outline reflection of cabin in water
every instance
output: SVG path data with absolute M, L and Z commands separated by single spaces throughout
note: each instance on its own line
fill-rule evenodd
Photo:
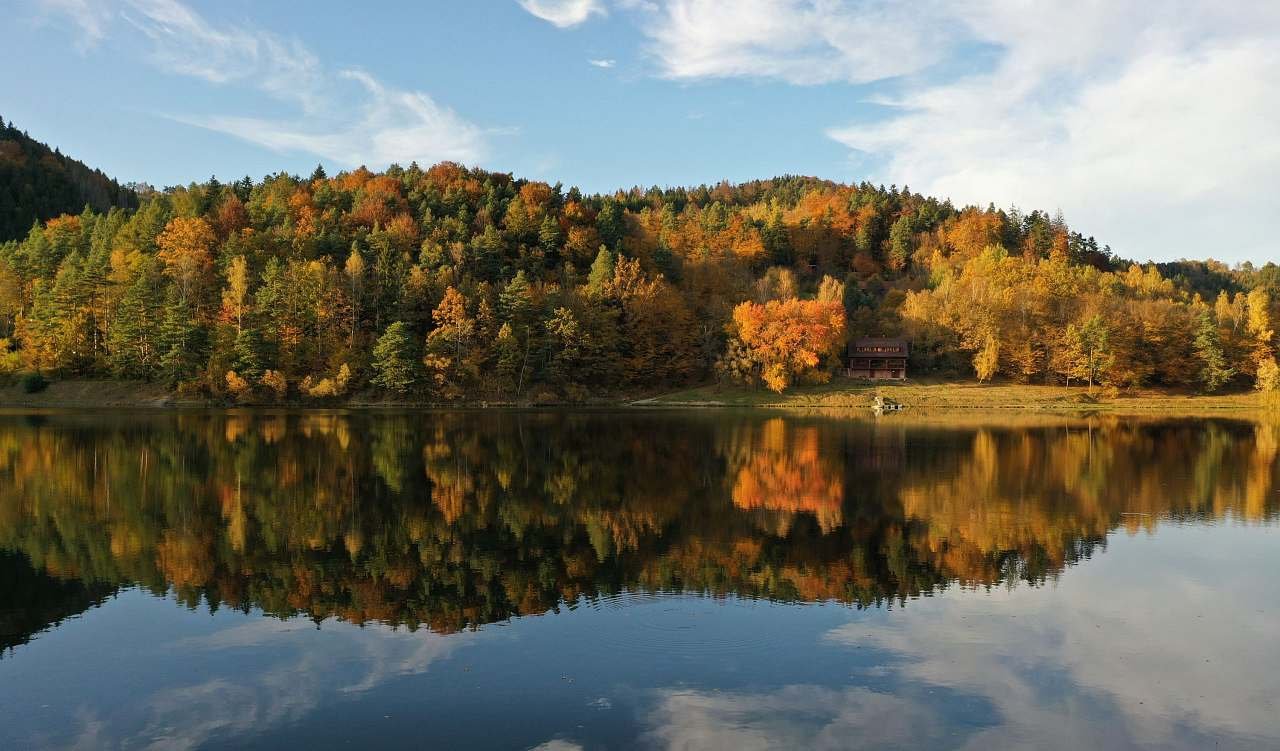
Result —
M 909 347 L 907 340 L 892 338 L 860 338 L 849 343 L 847 350 L 847 366 L 846 373 L 849 377 L 876 380 L 905 380 Z

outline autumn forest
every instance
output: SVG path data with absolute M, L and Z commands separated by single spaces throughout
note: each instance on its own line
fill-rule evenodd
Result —
M 0 246 L 0 377 L 140 379 L 161 382 L 184 395 L 250 403 L 332 401 L 360 392 L 415 400 L 578 401 L 714 381 L 751 383 L 777 391 L 836 375 L 849 337 L 899 335 L 910 338 L 912 374 L 1128 389 L 1151 386 L 1207 392 L 1280 388 L 1274 337 L 1280 268 L 1193 261 L 1143 265 L 1123 260 L 1109 248 L 1046 212 L 960 207 L 901 188 L 793 177 L 691 188 L 636 188 L 601 196 L 450 163 L 299 176 L 280 174 L 226 184 L 215 180 L 162 190 L 111 188 L 120 199 L 56 215 L 19 206 L 30 145 L 9 126 L 0 157 L 6 223 L 26 211 L 39 219 Z

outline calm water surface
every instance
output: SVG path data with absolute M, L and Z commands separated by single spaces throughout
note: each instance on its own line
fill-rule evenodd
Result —
M 1280 422 L 1028 417 L 997 422 L 966 416 L 862 418 L 670 413 L 260 413 L 0 414 L 0 748 L 965 748 L 1280 748 Z

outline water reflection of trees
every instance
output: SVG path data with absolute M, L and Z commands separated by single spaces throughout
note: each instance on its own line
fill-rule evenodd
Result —
M 174 591 L 184 604 L 401 624 L 450 631 L 626 589 L 675 590 L 799 600 L 834 600 L 864 606 L 903 600 L 956 582 L 967 587 L 1042 581 L 1096 549 L 1113 529 L 1150 530 L 1169 517 L 1263 521 L 1276 515 L 1277 424 L 1224 421 L 1051 421 L 1015 427 L 954 427 L 840 420 L 708 416 L 474 413 L 394 415 L 284 414 L 159 415 L 127 419 L 57 416 L 0 419 L 0 546 L 28 557 L 55 603 L 81 598 L 88 606 L 108 587 L 137 583 L 156 592 Z

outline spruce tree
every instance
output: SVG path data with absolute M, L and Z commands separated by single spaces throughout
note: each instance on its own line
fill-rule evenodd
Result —
M 605 199 L 596 219 L 596 229 L 601 239 L 608 248 L 617 249 L 624 234 L 625 228 L 621 209 L 616 202 L 611 199 Z
M 372 351 L 373 359 L 372 365 L 375 372 L 372 383 L 394 392 L 403 394 L 408 392 L 418 380 L 419 374 L 417 348 L 413 334 L 408 325 L 403 322 L 397 322 L 390 325 L 376 343 Z
M 552 215 L 547 215 L 543 220 L 538 230 L 539 244 L 544 251 L 550 256 L 556 254 L 559 250 L 562 240 L 562 234 L 559 224 Z
M 792 254 L 788 232 L 783 222 L 781 211 L 776 209 L 769 222 L 765 227 L 762 233 L 762 239 L 770 264 L 777 266 L 789 266 L 792 261 Z
M 165 303 L 165 314 L 159 329 L 157 340 L 160 353 L 159 368 L 165 380 L 172 386 L 192 377 L 198 369 L 204 354 L 199 342 L 199 328 L 194 320 L 193 311 L 188 304 L 181 301 L 175 290 L 171 287 Z
M 148 261 L 141 267 L 122 297 L 111 325 L 108 343 L 111 364 L 116 374 L 127 377 L 148 379 L 153 376 L 158 365 L 157 320 L 160 316 L 162 297 L 159 291 L 162 279 L 154 261 Z
M 595 294 L 602 294 L 607 286 L 613 280 L 615 269 L 615 261 L 612 253 L 602 246 L 590 268 L 587 285 L 588 290 Z

